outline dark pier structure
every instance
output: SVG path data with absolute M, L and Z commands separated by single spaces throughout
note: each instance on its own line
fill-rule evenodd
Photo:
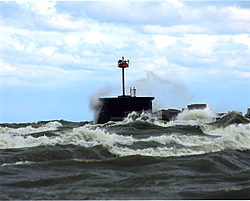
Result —
M 97 112 L 98 112 L 98 116 L 97 121 L 96 123 L 100 124 L 105 123 L 109 121 L 117 121 L 121 120 L 125 117 L 131 112 L 135 111 L 140 112 L 145 111 L 152 112 L 152 102 L 154 98 L 155 97 L 136 97 L 136 91 L 135 87 L 131 87 L 130 90 L 130 95 L 126 95 L 125 92 L 125 68 L 129 67 L 129 60 L 125 60 L 123 56 L 122 59 L 118 61 L 118 67 L 122 69 L 122 95 L 117 97 L 111 98 L 99 98 L 100 104 L 100 108 Z

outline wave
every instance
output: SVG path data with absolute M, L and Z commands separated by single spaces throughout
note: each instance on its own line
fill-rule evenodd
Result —
M 186 109 L 179 113 L 176 118 L 169 122 L 158 120 L 157 115 L 145 112 L 140 113 L 136 112 L 133 112 L 129 114 L 128 115 L 124 120 L 122 123 L 130 123 L 136 121 L 142 121 L 150 123 L 161 126 L 185 125 L 195 126 L 196 125 L 201 125 L 201 124 L 214 122 L 218 117 L 218 113 L 217 115 L 208 105 L 205 109 L 194 109 L 190 110 Z
M 20 124 L 14 124 L 14 127 L 13 129 L 10 124 L 8 128 L 8 126 L 9 125 L 5 124 L 1 126 L 0 127 L 0 134 L 27 134 L 41 132 L 51 130 L 57 130 L 58 128 L 63 126 L 60 122 L 56 121 L 53 121 L 49 122 L 44 125 L 42 125 L 38 127 L 33 127 L 35 126 L 33 125 L 38 123 L 34 123 L 28 124 L 30 123 L 20 125 L 20 127 L 19 128 L 15 128 L 15 127 L 19 125 Z M 29 125 L 24 127 L 24 125 L 27 125 L 27 124 Z
M 239 115 L 223 116 L 228 121 L 221 123 L 216 123 L 216 114 L 209 108 L 202 110 L 192 110 L 184 111 L 178 115 L 177 119 L 168 123 L 160 121 L 151 114 L 145 113 L 140 114 L 133 112 L 123 121 L 119 122 L 109 122 L 105 124 L 99 125 L 72 123 L 60 120 L 56 121 L 45 122 L 39 126 L 35 126 L 29 124 L 25 127 L 16 128 L 0 126 L 0 149 L 12 149 L 45 146 L 68 145 L 73 145 L 91 149 L 97 146 L 101 146 L 111 154 L 118 157 L 137 155 L 159 157 L 197 155 L 207 153 L 220 151 L 226 149 L 237 149 L 239 150 L 250 149 L 250 124 L 240 124 L 232 123 L 235 118 L 239 119 Z
M 207 106 L 205 109 L 197 109 L 189 110 L 187 109 L 178 114 L 176 122 L 183 123 L 191 125 L 198 125 L 200 124 L 213 122 L 218 116 L 211 108 Z
M 111 154 L 117 157 L 121 157 L 135 155 L 158 157 L 182 156 L 193 155 L 197 155 L 207 153 L 220 151 L 228 148 L 241 150 L 250 149 L 249 142 L 249 134 L 229 134 L 214 138 L 209 136 L 185 135 L 180 135 L 176 133 L 169 135 L 151 136 L 146 138 L 140 139 L 130 136 L 125 136 L 106 132 L 102 130 L 90 130 L 85 127 L 80 127 L 73 131 L 56 137 L 50 137 L 42 136 L 37 138 L 30 136 L 1 136 L 1 149 L 8 149 L 30 147 L 64 145 L 75 145 L 86 148 L 90 150 L 94 147 L 100 146 L 106 149 Z M 138 149 L 138 143 L 142 144 Z

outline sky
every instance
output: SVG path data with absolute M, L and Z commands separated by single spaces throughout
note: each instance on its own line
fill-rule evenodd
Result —
M 121 69 L 117 67 L 117 61 L 123 56 L 130 61 L 130 67 L 125 70 L 126 84 L 126 93 L 129 94 L 129 87 L 136 87 L 138 96 L 154 96 L 153 106 L 154 110 L 171 108 L 180 109 L 194 103 L 206 103 L 216 112 L 241 111 L 244 115 L 250 106 L 250 1 L 180 1 L 176 0 L 154 1 L 113 1 L 0 1 L 0 122 L 25 122 L 60 119 L 71 121 L 92 121 L 94 114 L 90 107 L 93 97 L 115 97 L 122 94 L 121 87 Z

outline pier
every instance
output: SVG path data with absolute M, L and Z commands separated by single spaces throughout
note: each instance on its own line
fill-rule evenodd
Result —
M 122 95 L 117 97 L 111 98 L 99 98 L 100 104 L 100 108 L 97 112 L 98 112 L 98 116 L 97 121 L 96 123 L 101 124 L 105 123 L 109 121 L 116 121 L 123 120 L 123 118 L 127 116 L 129 113 L 134 111 L 139 112 L 145 111 L 150 112 L 152 112 L 152 102 L 154 99 L 154 97 L 137 97 L 136 94 L 136 88 L 134 87 L 130 87 L 130 94 L 126 96 L 125 83 L 125 68 L 129 68 L 129 60 L 125 60 L 123 56 L 122 59 L 118 60 L 117 66 L 122 69 L 122 77 L 121 75 L 122 80 Z

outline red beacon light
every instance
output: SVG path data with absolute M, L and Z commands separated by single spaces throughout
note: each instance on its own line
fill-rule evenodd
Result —
M 118 67 L 121 68 L 125 68 L 129 67 L 129 60 L 124 60 L 124 57 L 122 57 L 122 59 L 118 61 Z

